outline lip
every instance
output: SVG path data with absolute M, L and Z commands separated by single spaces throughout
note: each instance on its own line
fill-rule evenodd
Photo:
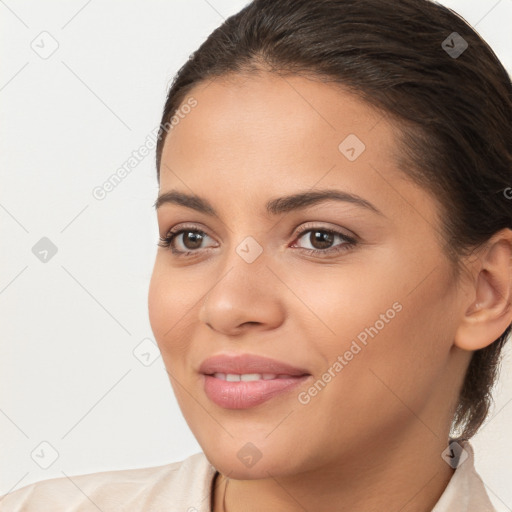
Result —
M 287 363 L 266 357 L 245 353 L 232 355 L 226 354 L 219 354 L 206 359 L 201 363 L 198 372 L 207 375 L 212 375 L 215 373 L 229 373 L 234 374 L 263 373 L 295 376 L 310 375 L 306 369 L 293 366 Z
M 311 376 L 305 369 L 292 366 L 287 363 L 261 356 L 250 354 L 240 354 L 234 355 L 220 354 L 208 358 L 202 362 L 199 370 L 203 378 L 203 386 L 205 393 L 212 402 L 226 409 L 244 409 L 256 406 L 284 392 L 289 391 L 310 378 Z M 214 373 L 249 374 L 275 374 L 281 376 L 278 378 L 263 380 L 231 382 L 213 376 Z M 281 377 L 285 374 L 289 377 Z

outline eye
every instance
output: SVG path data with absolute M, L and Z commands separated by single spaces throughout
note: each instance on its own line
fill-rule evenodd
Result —
M 318 226 L 313 227 L 309 227 L 302 230 L 296 234 L 295 242 L 303 238 L 313 248 L 303 247 L 298 247 L 298 249 L 312 255 L 329 256 L 344 251 L 348 250 L 357 244 L 357 240 L 339 231 Z M 179 257 L 184 256 L 189 256 L 203 248 L 202 245 L 204 241 L 211 237 L 197 226 L 191 226 L 170 230 L 165 237 L 161 237 L 158 246 L 165 248 L 169 248 L 173 254 Z M 337 239 L 341 241 L 338 245 L 333 245 Z M 290 247 L 296 247 L 295 243 Z
M 348 250 L 357 244 L 357 239 L 350 237 L 339 231 L 316 226 L 315 228 L 304 229 L 297 234 L 296 241 L 304 237 L 305 241 L 313 248 L 303 247 L 298 248 L 305 251 L 308 253 L 321 256 L 333 254 Z M 333 245 L 336 239 L 341 240 L 342 243 L 337 245 Z M 305 237 L 308 233 L 310 236 Z
M 174 230 L 170 230 L 165 237 L 161 237 L 158 246 L 165 248 L 170 248 L 172 253 L 178 256 L 186 256 L 201 249 L 201 245 L 206 238 L 210 238 L 205 232 L 194 226 Z

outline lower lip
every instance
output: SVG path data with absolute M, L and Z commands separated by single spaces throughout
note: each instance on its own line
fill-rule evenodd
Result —
M 307 380 L 312 375 L 304 375 L 299 377 L 295 377 L 252 381 L 247 381 L 231 382 L 216 378 L 210 375 L 203 375 L 204 381 L 204 390 L 209 399 L 221 407 L 229 409 L 243 409 L 256 406 L 286 391 L 288 391 Z

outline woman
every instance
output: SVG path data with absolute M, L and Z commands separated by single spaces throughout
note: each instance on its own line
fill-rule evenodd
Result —
M 490 48 L 466 22 L 445 7 L 426 0 L 255 0 L 213 32 L 176 75 L 164 108 L 157 150 L 158 195 L 156 205 L 160 240 L 148 296 L 150 321 L 181 410 L 204 452 L 164 466 L 98 473 L 35 483 L 7 495 L 0 502 L 0 510 L 104 510 L 251 512 L 259 510 L 450 512 L 494 511 L 483 482 L 475 471 L 471 440 L 487 416 L 501 350 L 512 328 L 512 87 L 510 78 Z

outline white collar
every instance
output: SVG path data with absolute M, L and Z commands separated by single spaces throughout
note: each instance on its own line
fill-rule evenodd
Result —
M 490 500 L 486 490 L 484 482 L 476 471 L 474 464 L 474 449 L 468 440 L 457 442 L 458 447 L 450 443 L 450 447 L 453 449 L 452 456 L 456 455 L 455 462 L 452 467 L 457 467 L 443 493 L 431 512 L 496 512 Z

